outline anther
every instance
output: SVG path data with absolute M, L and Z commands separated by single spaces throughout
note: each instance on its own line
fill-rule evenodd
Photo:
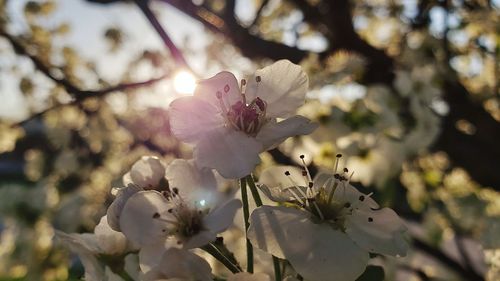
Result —
M 336 157 L 334 171 L 334 173 L 336 173 L 338 168 L 339 161 L 342 156 L 342 154 L 337 154 Z
M 178 195 L 179 193 L 179 189 L 175 187 L 171 190 L 173 190 L 174 194 Z
M 368 222 L 373 222 L 373 218 L 371 217 L 369 217 L 368 220 Z
M 153 218 L 155 218 L 155 219 L 160 217 L 160 214 L 157 212 L 153 214 Z
M 348 169 L 346 168 L 345 168 L 342 170 L 346 173 L 348 173 Z
M 290 172 L 289 171 L 285 171 L 285 173 L 283 173 L 287 176 L 290 176 Z
M 362 195 L 360 197 L 359 195 L 359 199 L 358 197 L 359 201 L 362 201 L 360 202 L 364 201 L 365 197 L 366 196 Z
M 313 184 L 314 186 L 313 182 L 309 182 L 308 184 L 309 188 L 313 188 Z
M 261 76 L 256 76 L 255 79 L 257 83 L 260 83 L 261 81 Z
M 218 99 L 222 99 L 222 92 L 218 91 L 216 92 L 216 96 Z
M 227 93 L 228 93 L 230 89 L 229 85 L 226 84 L 224 87 L 224 92 Z
M 260 111 L 264 112 L 266 108 L 267 105 L 266 105 L 265 101 L 264 101 L 258 97 L 254 100 L 255 103 L 258 107 Z
M 303 155 L 298 156 L 301 158 L 299 159 L 304 159 L 306 157 Z
M 351 206 L 352 205 L 348 202 L 344 204 L 345 209 L 346 208 L 350 208 Z

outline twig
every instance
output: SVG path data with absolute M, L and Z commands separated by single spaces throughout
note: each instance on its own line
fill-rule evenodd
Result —
M 256 13 L 256 15 L 254 19 L 250 25 L 249 24 L 249 28 L 251 28 L 255 26 L 259 21 L 261 17 L 263 11 L 268 4 L 269 2 L 269 0 L 264 0 L 260 6 Z
M 99 90 L 93 90 L 95 91 L 87 90 L 82 90 L 75 88 L 71 92 L 67 91 L 75 97 L 71 102 L 62 104 L 57 104 L 51 107 L 45 109 L 32 115 L 28 118 L 24 120 L 17 123 L 13 124 L 13 126 L 17 126 L 25 124 L 29 121 L 41 116 L 50 111 L 54 110 L 63 106 L 72 105 L 79 103 L 89 98 L 96 97 L 101 97 L 113 92 L 130 90 L 138 88 L 150 86 L 159 81 L 167 77 L 167 75 L 161 75 L 163 76 L 145 81 L 132 83 L 126 83 L 120 84 Z
M 10 43 L 17 54 L 28 57 L 33 63 L 36 69 L 41 72 L 58 85 L 62 86 L 68 94 L 69 94 L 75 99 L 67 104 L 58 104 L 52 107 L 46 109 L 31 116 L 27 119 L 13 125 L 15 126 L 24 124 L 26 122 L 42 115 L 49 111 L 62 106 L 78 103 L 90 97 L 102 97 L 112 92 L 130 90 L 151 85 L 167 77 L 166 74 L 156 78 L 141 82 L 125 83 L 98 90 L 83 90 L 78 87 L 65 78 L 59 78 L 52 74 L 50 67 L 45 64 L 42 60 L 35 55 L 29 53 L 27 49 L 13 36 L 2 30 L 0 30 L 0 35 L 6 38 Z
M 149 5 L 149 0 L 135 0 L 135 2 L 140 9 L 161 38 L 164 44 L 169 50 L 176 63 L 183 68 L 190 69 L 190 68 L 182 53 L 173 42 L 161 24 L 158 20 L 156 16 L 150 8 Z
M 425 242 L 413 236 L 413 245 L 420 250 L 430 255 L 434 258 L 439 261 L 444 265 L 466 278 L 466 280 L 473 281 L 484 281 L 484 277 L 482 276 L 474 270 L 465 268 L 462 265 L 439 250 L 431 246 Z

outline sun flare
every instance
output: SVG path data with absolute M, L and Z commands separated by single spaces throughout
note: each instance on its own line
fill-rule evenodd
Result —
M 196 80 L 195 76 L 191 73 L 185 70 L 177 72 L 174 76 L 173 83 L 175 91 L 182 94 L 191 94 L 193 93 L 196 86 Z

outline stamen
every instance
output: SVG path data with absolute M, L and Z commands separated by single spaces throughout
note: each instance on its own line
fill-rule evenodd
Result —
M 349 177 L 348 180 L 348 184 L 350 182 L 353 176 L 354 172 L 354 170 Z
M 301 200 L 299 196 L 294 192 L 292 188 L 287 188 L 284 190 L 289 190 L 292 195 L 295 199 L 295 200 L 299 202 L 300 204 L 305 206 L 306 205 L 303 200 Z
M 171 224 L 175 226 L 178 226 L 178 222 L 173 220 L 166 219 L 159 216 L 157 217 L 153 217 L 159 221 L 165 222 L 166 223 Z
M 328 205 L 330 205 L 333 199 L 333 196 L 336 189 L 338 185 L 338 183 L 339 182 L 335 181 L 334 185 L 330 191 L 329 194 L 328 199 L 327 203 L 328 201 Z
M 290 176 L 290 172 L 288 171 L 286 171 L 285 174 L 293 186 L 289 188 L 292 192 L 291 188 L 293 187 L 298 190 L 301 196 L 303 196 L 306 204 L 304 205 L 307 205 L 307 200 L 306 200 L 308 197 L 306 195 L 299 187 Z
M 319 214 L 321 220 L 324 220 L 324 217 L 317 204 L 315 203 L 317 202 L 312 201 L 314 202 L 312 202 L 315 208 L 318 213 L 318 216 Z
M 220 106 L 222 111 L 223 111 L 225 119 L 226 118 L 227 118 L 228 111 L 226 107 L 225 103 L 222 96 L 222 92 L 218 91 L 216 92 L 216 96 L 219 101 Z
M 340 159 L 342 156 L 342 154 L 337 154 L 336 157 L 335 165 L 334 169 L 334 173 L 337 173 L 338 166 Z
M 247 104 L 246 99 L 245 90 L 246 92 L 246 80 L 244 79 L 242 79 L 241 82 L 240 90 L 243 103 L 245 105 Z
M 308 169 L 304 159 L 305 157 L 304 155 L 300 155 L 300 159 L 301 159 L 303 165 L 303 169 L 306 171 L 308 180 L 310 182 L 312 182 L 312 177 L 311 179 L 310 173 Z

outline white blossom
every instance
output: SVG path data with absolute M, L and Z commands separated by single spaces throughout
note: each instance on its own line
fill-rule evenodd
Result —
M 366 267 L 369 259 L 369 253 L 375 253 L 394 256 L 406 256 L 408 245 L 403 236 L 406 231 L 406 226 L 393 210 L 386 208 L 379 208 L 378 204 L 368 195 L 362 194 L 348 182 L 347 168 L 342 174 L 320 174 L 312 181 L 305 167 L 302 171 L 296 167 L 271 167 L 263 172 L 259 181 L 261 190 L 271 199 L 278 202 L 286 202 L 287 206 L 263 206 L 255 210 L 251 215 L 248 236 L 254 246 L 282 259 L 287 259 L 299 274 L 307 280 L 314 281 L 334 280 L 345 281 L 354 280 L 362 274 Z
M 299 66 L 285 60 L 281 60 L 272 65 L 256 71 L 253 78 L 248 81 L 242 80 L 240 88 L 234 75 L 229 72 L 221 72 L 211 78 L 198 83 L 194 96 L 180 98 L 171 103 L 169 114 L 171 129 L 174 135 L 183 141 L 195 145 L 194 156 L 196 163 L 201 167 L 215 168 L 225 178 L 240 178 L 251 173 L 256 165 L 260 162 L 259 153 L 272 148 L 291 136 L 310 134 L 317 126 L 301 115 L 295 115 L 296 110 L 303 104 L 308 87 L 308 78 Z
M 166 174 L 169 184 L 167 189 L 162 191 L 152 190 L 140 190 L 129 197 L 124 204 L 119 216 L 119 227 L 128 239 L 137 244 L 140 249 L 139 254 L 141 269 L 146 272 L 157 266 L 166 250 L 173 248 L 191 249 L 203 246 L 215 240 L 217 234 L 224 231 L 232 224 L 235 213 L 241 206 L 240 200 L 234 199 L 222 203 L 215 189 L 215 181 L 213 175 L 199 171 L 190 161 L 176 159 L 167 167 Z
M 108 224 L 106 216 L 103 216 L 98 224 L 95 228 L 93 233 L 86 233 L 82 234 L 74 233 L 69 234 L 61 231 L 56 231 L 55 237 L 72 251 L 78 255 L 85 269 L 85 280 L 94 281 L 92 280 L 98 281 L 105 280 L 105 276 L 107 275 L 105 266 L 98 260 L 98 255 L 122 255 L 134 248 L 122 233 L 112 230 Z

